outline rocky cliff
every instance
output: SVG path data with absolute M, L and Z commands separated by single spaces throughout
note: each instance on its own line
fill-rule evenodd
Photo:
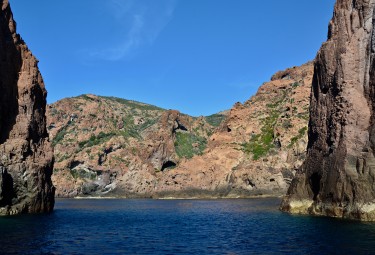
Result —
M 166 172 L 159 178 L 158 184 L 155 188 L 155 196 L 180 197 L 247 197 L 265 195 L 277 196 L 285 193 L 295 172 L 301 165 L 304 159 L 307 145 L 307 133 L 309 98 L 313 73 L 312 62 L 298 67 L 290 68 L 275 74 L 270 81 L 263 84 L 255 95 L 243 104 L 237 103 L 230 110 L 226 119 L 214 133 L 209 137 L 206 149 L 202 155 L 197 155 L 190 159 L 181 161 L 177 167 Z
M 84 95 L 74 98 L 64 99 L 49 106 L 48 111 L 49 128 L 55 151 L 56 160 L 53 178 L 57 188 L 57 196 L 70 197 L 80 195 L 92 195 L 101 196 L 109 194 L 121 196 L 152 196 L 158 176 L 175 167 L 181 160 L 190 158 L 197 154 L 201 154 L 206 147 L 208 136 L 225 116 L 218 115 L 207 118 L 193 118 L 173 110 L 166 110 L 150 105 L 128 100 L 111 97 L 104 97 L 92 95 Z
M 16 32 L 16 25 L 8 1 L 1 0 L 0 26 L 0 142 L 0 215 L 41 212 L 48 212 L 53 210 L 54 202 L 54 190 L 51 180 L 53 165 L 53 152 L 48 139 L 45 114 L 46 102 L 46 92 L 41 75 L 37 66 L 37 61 L 24 42 Z
M 335 5 L 334 14 L 329 26 L 328 41 L 321 47 L 316 59 L 311 98 L 308 151 L 306 160 L 294 179 L 282 204 L 281 209 L 289 212 L 368 220 L 375 220 L 375 160 L 374 156 L 375 136 L 374 122 L 375 118 L 374 107 L 375 64 L 374 59 L 375 47 L 374 14 L 375 0 L 338 0 Z
M 229 111 L 206 117 L 194 118 L 172 110 L 167 110 L 141 103 L 117 98 L 86 95 L 61 100 L 49 106 L 47 111 L 49 132 L 55 148 L 54 182 L 57 188 L 57 196 L 68 197 L 87 195 L 94 196 L 157 197 L 239 197 L 258 195 L 284 195 L 295 171 L 303 162 L 307 144 L 307 128 L 309 96 L 313 71 L 312 63 L 299 67 L 291 68 L 274 75 L 271 81 L 262 85 L 256 95 L 243 104 L 238 103 Z

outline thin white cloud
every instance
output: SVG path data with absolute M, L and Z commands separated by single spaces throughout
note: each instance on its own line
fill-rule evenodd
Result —
M 91 49 L 88 53 L 91 58 L 112 61 L 117 61 L 128 57 L 137 50 L 144 46 L 148 46 L 152 45 L 162 31 L 172 18 L 176 5 L 176 0 L 160 0 L 156 1 L 132 0 L 112 0 L 108 2 L 111 14 L 123 30 L 117 31 L 115 36 L 121 41 L 118 44 L 104 47 L 99 49 Z

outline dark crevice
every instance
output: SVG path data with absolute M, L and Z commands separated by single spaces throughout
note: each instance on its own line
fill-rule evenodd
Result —
M 176 119 L 177 127 L 176 126 L 173 130 L 174 133 L 176 130 L 188 131 L 188 129 L 182 124 L 177 120 Z
M 162 166 L 161 171 L 164 171 L 165 169 L 172 168 L 176 167 L 176 163 L 175 163 L 172 161 L 169 161 L 165 162 Z
M 13 179 L 11 175 L 9 174 L 5 168 L 0 168 L 0 207 L 2 207 L 13 204 L 12 203 L 12 200 L 15 196 L 13 185 Z
M 321 175 L 315 172 L 315 173 L 312 174 L 309 179 L 311 189 L 314 195 L 314 198 L 312 199 L 316 200 L 318 195 L 320 191 L 321 185 L 320 183 L 321 179 Z
M 84 163 L 85 162 L 79 161 L 72 161 L 69 166 L 70 169 L 73 169 L 78 166 Z
M 375 86 L 374 82 L 375 74 L 375 65 L 374 61 L 375 55 L 375 27 L 374 29 L 375 23 L 375 8 L 373 12 L 372 23 L 373 23 L 372 34 L 370 45 L 370 49 L 368 49 L 370 57 L 369 66 L 369 72 L 368 85 L 367 92 L 366 94 L 368 95 L 366 98 L 368 103 L 371 107 L 371 121 L 369 129 L 370 139 L 370 145 L 374 154 L 375 154 L 375 115 L 374 117 L 375 109 L 375 104 L 373 100 L 375 96 L 375 90 L 374 86 Z

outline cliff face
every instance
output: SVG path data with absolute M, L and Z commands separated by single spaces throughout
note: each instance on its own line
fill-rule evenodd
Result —
M 54 209 L 54 190 L 51 180 L 53 164 L 53 152 L 49 142 L 46 127 L 45 109 L 46 105 L 46 92 L 41 75 L 38 69 L 36 60 L 16 31 L 16 25 L 8 1 L 1 0 L 0 26 L 0 142 L 0 215 L 41 212 L 48 212 Z
M 261 195 L 284 195 L 297 168 L 302 164 L 306 153 L 309 97 L 314 66 L 310 63 L 299 67 L 290 68 L 274 75 L 271 81 L 262 85 L 256 95 L 243 104 L 237 103 L 230 111 L 206 117 L 193 118 L 173 110 L 167 110 L 141 103 L 117 98 L 86 95 L 61 100 L 49 106 L 47 111 L 49 132 L 55 148 L 54 182 L 57 188 L 57 196 L 70 197 L 85 195 L 96 196 L 179 197 L 229 197 Z
M 203 118 L 193 118 L 173 110 L 166 110 L 150 105 L 118 98 L 89 95 L 83 95 L 78 97 L 61 100 L 49 106 L 47 111 L 51 138 L 55 147 L 55 155 L 54 182 L 57 188 L 57 196 L 64 197 L 71 197 L 84 195 L 97 196 L 110 195 L 147 197 L 152 195 L 159 176 L 179 164 L 179 162 L 194 155 L 202 153 L 206 146 L 208 135 L 216 128 Z M 225 116 L 218 116 L 218 122 Z
M 375 220 L 375 160 L 374 156 L 375 142 L 375 102 L 375 64 L 374 59 L 375 47 L 374 14 L 375 0 L 338 0 L 335 5 L 334 16 L 330 23 L 328 40 L 319 51 L 316 59 L 311 98 L 308 151 L 306 161 L 298 172 L 289 189 L 287 195 L 282 202 L 281 209 L 294 213 L 304 213 L 365 220 Z
M 181 161 L 177 167 L 166 172 L 159 177 L 155 191 L 155 196 L 182 197 L 247 197 L 263 195 L 281 195 L 285 193 L 295 172 L 301 165 L 304 159 L 307 145 L 307 134 L 309 98 L 313 73 L 313 67 L 312 62 L 299 67 L 295 67 L 276 73 L 269 82 L 264 83 L 255 95 L 243 104 L 237 103 L 229 110 L 227 118 L 213 134 L 209 137 L 206 150 L 201 155 L 197 155 L 190 159 Z

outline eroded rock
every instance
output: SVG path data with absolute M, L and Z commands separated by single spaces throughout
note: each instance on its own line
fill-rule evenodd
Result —
M 330 23 L 328 40 L 321 48 L 316 58 L 310 109 L 309 140 L 307 158 L 294 179 L 281 206 L 282 210 L 294 213 L 302 213 L 375 221 L 375 183 L 374 179 L 375 163 L 374 153 L 375 145 L 375 115 L 374 110 L 375 86 L 374 38 L 375 0 L 338 0 L 335 5 L 334 16 Z
M 53 166 L 53 152 L 48 139 L 45 114 L 46 102 L 46 92 L 42 78 L 37 65 L 38 61 L 32 54 L 25 43 L 16 32 L 16 24 L 13 17 L 8 0 L 2 0 L 0 16 L 0 133 L 0 215 L 6 215 L 24 213 L 49 212 L 53 210 L 54 202 L 54 188 L 51 181 L 51 177 Z

